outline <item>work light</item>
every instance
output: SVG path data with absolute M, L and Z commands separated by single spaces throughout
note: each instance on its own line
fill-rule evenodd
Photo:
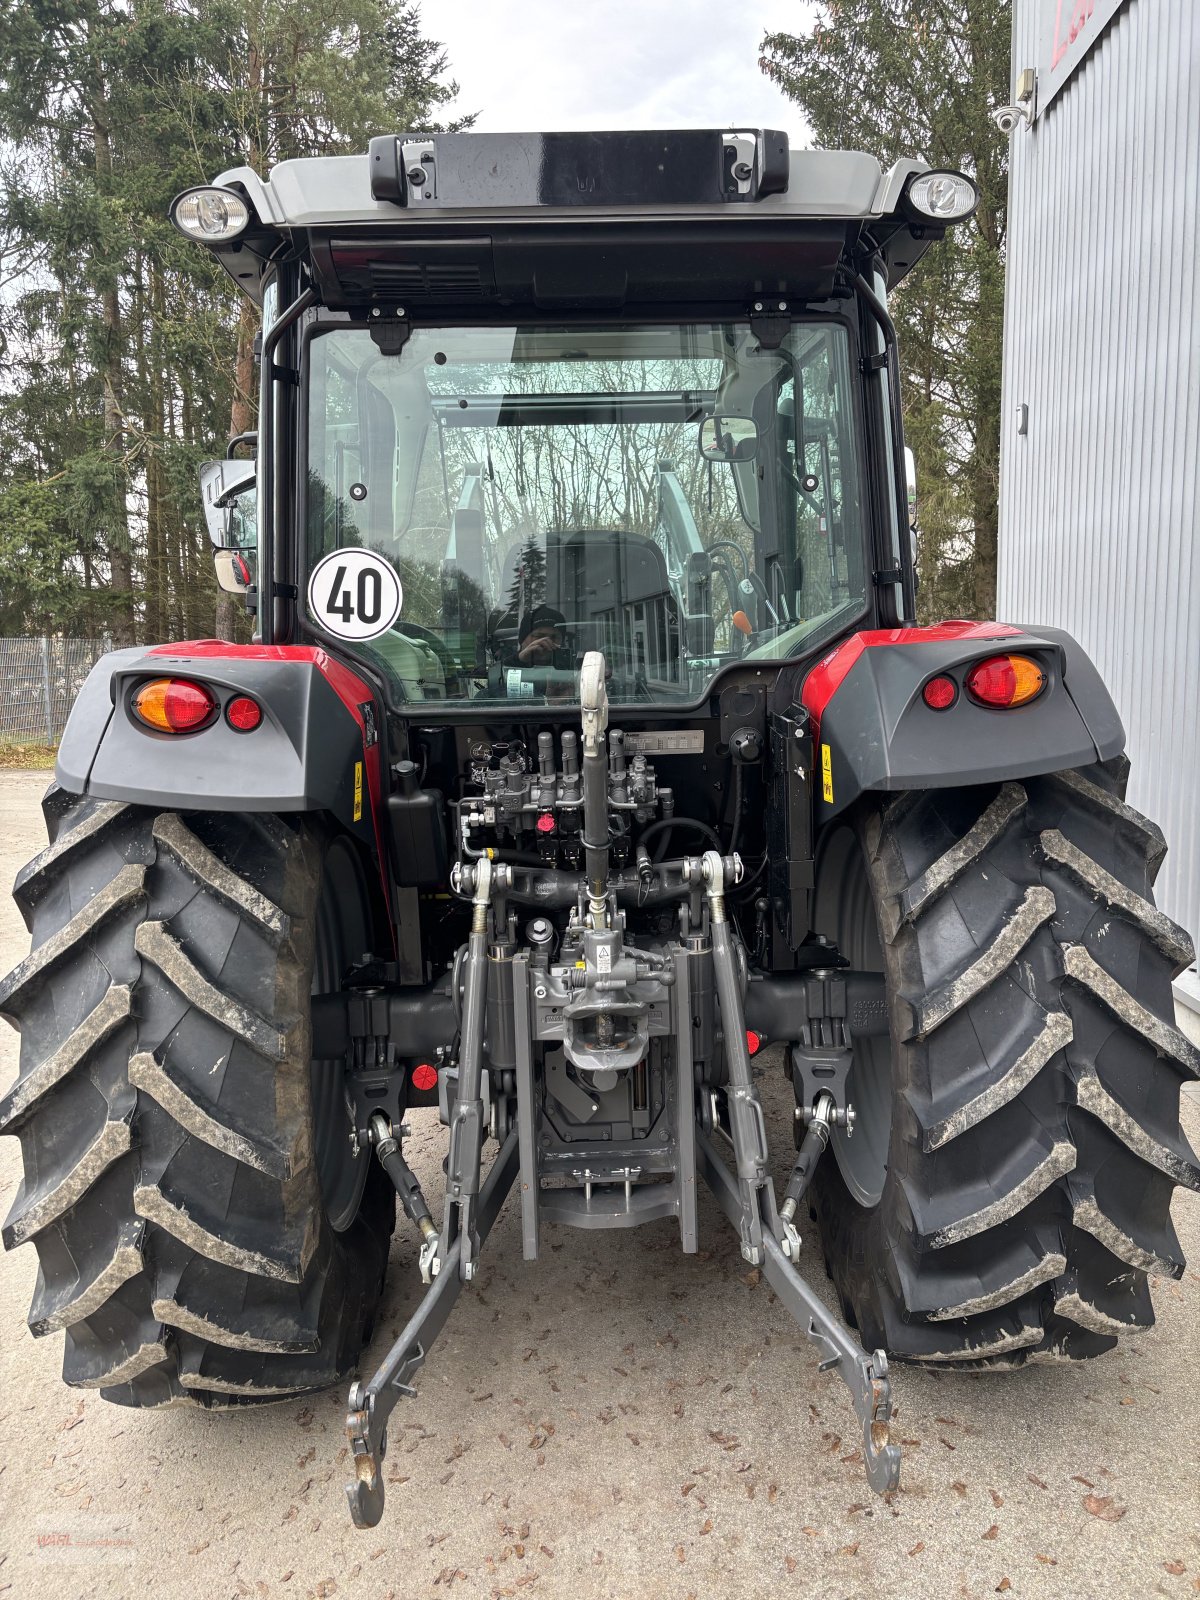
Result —
M 229 241 L 243 232 L 250 220 L 250 211 L 245 201 L 231 190 L 213 187 L 201 187 L 186 191 L 173 202 L 170 211 L 171 220 L 188 237 L 201 242 L 215 244 Z
M 921 215 L 940 222 L 956 222 L 968 218 L 975 209 L 978 199 L 978 192 L 972 180 L 959 172 L 933 171 L 920 175 L 909 184 L 906 197 L 910 207 Z

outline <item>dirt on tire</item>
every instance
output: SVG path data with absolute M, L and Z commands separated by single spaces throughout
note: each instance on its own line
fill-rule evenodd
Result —
M 844 1310 L 868 1346 L 920 1362 L 997 1366 L 1096 1355 L 1154 1322 L 1147 1273 L 1179 1279 L 1185 1264 L 1169 1211 L 1176 1185 L 1200 1190 L 1200 1166 L 1180 1126 L 1180 1089 L 1200 1074 L 1200 1051 L 1175 1027 L 1171 980 L 1192 958 L 1191 940 L 1153 904 L 1152 885 L 1166 849 L 1160 831 L 1124 802 L 1124 762 L 984 788 L 910 793 L 865 808 L 857 820 L 861 863 L 876 916 L 890 1003 L 892 1103 L 886 1179 L 877 1205 L 859 1204 L 833 1160 L 822 1164 L 813 1187 L 813 1211 Z
M 14 892 L 32 935 L 31 954 L 0 985 L 0 1009 L 21 1031 L 20 1077 L 0 1105 L 0 1129 L 20 1140 L 25 1176 L 2 1233 L 6 1248 L 32 1241 L 41 1265 L 28 1324 L 36 1336 L 65 1331 L 63 1379 L 123 1404 L 230 1403 L 295 1394 L 341 1380 L 370 1337 L 386 1264 L 395 1201 L 383 1174 L 371 1174 L 351 1224 L 335 1233 L 324 1211 L 315 1160 L 309 1004 L 325 835 L 307 818 L 173 813 L 78 797 L 52 786 L 43 804 L 51 843 L 19 873 Z

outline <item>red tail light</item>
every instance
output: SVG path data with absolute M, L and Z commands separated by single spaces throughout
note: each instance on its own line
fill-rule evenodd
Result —
M 420 1063 L 412 1069 L 411 1081 L 414 1088 L 424 1092 L 433 1089 L 437 1083 L 437 1070 L 429 1063 Z
M 746 1032 L 746 1039 L 748 1052 L 750 1056 L 754 1056 L 759 1050 L 761 1046 L 761 1037 L 757 1032 L 748 1029 Z
M 1028 703 L 1039 696 L 1046 684 L 1046 674 L 1040 665 L 1029 657 L 1018 655 L 999 655 L 981 661 L 970 669 L 965 680 L 968 692 L 978 703 L 997 708 L 1012 708 Z
M 174 734 L 190 733 L 207 725 L 214 718 L 217 708 L 216 698 L 206 686 L 186 679 L 160 678 L 141 685 L 134 695 L 132 703 L 134 712 L 143 723 L 159 732 Z

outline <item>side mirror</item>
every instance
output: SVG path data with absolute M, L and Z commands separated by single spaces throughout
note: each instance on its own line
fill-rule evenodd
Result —
M 702 420 L 699 432 L 699 451 L 704 461 L 741 462 L 753 460 L 757 453 L 757 429 L 753 419 L 745 416 L 717 413 Z
M 210 541 L 217 550 L 233 547 L 245 547 L 245 528 L 254 528 L 255 520 L 252 508 L 247 518 L 245 507 L 239 520 L 235 517 L 233 503 L 255 487 L 257 470 L 255 460 L 227 460 L 204 462 L 200 468 L 201 497 Z
M 222 591 L 233 594 L 245 594 L 252 586 L 252 574 L 249 559 L 236 549 L 225 548 L 214 551 L 214 563 L 218 584 Z

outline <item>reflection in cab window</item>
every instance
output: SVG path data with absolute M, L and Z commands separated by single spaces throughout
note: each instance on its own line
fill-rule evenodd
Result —
M 403 700 L 572 701 L 582 654 L 604 651 L 614 703 L 694 701 L 724 664 L 747 659 L 776 659 L 817 647 L 864 607 L 865 540 L 847 335 L 842 323 L 794 323 L 778 348 L 763 349 L 747 324 L 415 329 L 398 354 L 384 354 L 366 329 L 334 328 L 311 341 L 307 391 L 307 521 L 309 566 L 336 548 L 365 545 L 393 562 L 403 581 L 404 607 L 391 632 L 357 648 L 372 658 Z

